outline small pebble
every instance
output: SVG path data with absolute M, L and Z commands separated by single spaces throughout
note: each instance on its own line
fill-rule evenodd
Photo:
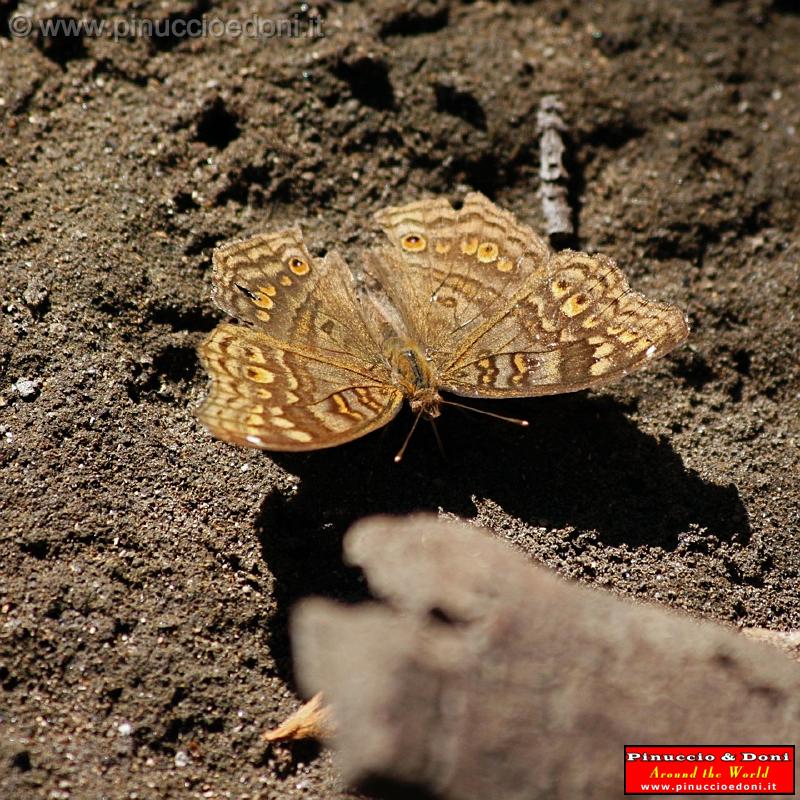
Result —
M 13 387 L 15 390 L 23 400 L 33 400 L 39 395 L 40 381 L 21 378 L 16 381 Z
M 174 759 L 175 766 L 178 768 L 186 767 L 189 763 L 189 755 L 184 751 L 180 750 L 176 752 Z
M 23 293 L 23 299 L 26 305 L 32 310 L 40 310 L 47 304 L 49 296 L 48 290 L 39 280 L 31 279 Z

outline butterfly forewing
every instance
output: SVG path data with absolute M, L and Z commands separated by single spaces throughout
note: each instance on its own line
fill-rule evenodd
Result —
M 333 251 L 323 259 L 311 258 L 298 227 L 224 245 L 214 252 L 214 281 L 213 298 L 218 306 L 242 322 L 248 323 L 278 341 L 299 346 L 304 345 L 336 355 L 344 354 L 354 361 L 363 360 L 370 351 L 379 352 L 380 344 L 375 341 L 361 314 L 350 271 L 339 255 Z
M 445 199 L 438 198 L 386 209 L 375 215 L 390 244 L 367 255 L 367 271 L 375 273 L 393 303 L 404 312 L 409 330 L 438 362 L 444 363 L 466 337 L 486 321 L 487 317 L 501 310 L 506 302 L 533 271 L 542 267 L 550 254 L 546 243 L 531 229 L 518 223 L 511 214 L 498 208 L 480 193 L 467 194 L 461 210 L 455 211 Z

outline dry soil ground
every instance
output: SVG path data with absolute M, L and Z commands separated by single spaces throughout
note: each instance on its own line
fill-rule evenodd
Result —
M 613 2 L 320 2 L 321 36 L 184 36 L 179 22 L 293 18 L 306 32 L 310 14 L 289 3 L 190 0 L 40 3 L 0 0 L 0 442 L 0 798 L 345 797 L 329 755 L 310 746 L 270 749 L 257 737 L 296 707 L 286 620 L 294 600 L 316 592 L 351 600 L 364 595 L 363 581 L 341 563 L 339 540 L 350 522 L 368 513 L 432 509 L 478 520 L 563 575 L 730 625 L 800 628 L 799 528 L 800 306 L 800 16 L 793 0 L 618 0 Z M 335 450 L 290 457 L 241 450 L 211 439 L 191 414 L 207 388 L 194 348 L 221 317 L 210 301 L 210 253 L 217 242 L 298 221 L 316 248 L 341 247 L 351 259 L 375 236 L 370 220 L 376 209 L 434 193 L 456 198 L 476 188 L 540 228 L 536 109 L 545 92 L 563 101 L 578 243 L 616 258 L 638 289 L 686 308 L 693 329 L 689 345 L 607 391 L 506 404 L 505 412 L 532 420 L 528 431 L 450 410 L 440 424 L 446 460 L 428 431 L 418 436 L 402 466 L 391 461 L 411 421 L 406 413 L 384 432 Z M 56 20 L 171 22 L 158 33 L 49 35 L 40 23 Z

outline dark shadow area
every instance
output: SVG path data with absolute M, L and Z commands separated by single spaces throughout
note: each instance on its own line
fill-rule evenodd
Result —
M 86 57 L 87 52 L 84 40 L 84 31 L 80 20 L 76 16 L 55 14 L 51 16 L 43 18 L 41 22 L 41 27 L 34 29 L 33 41 L 43 55 L 63 68 L 69 61 Z
M 155 51 L 165 52 L 172 50 L 188 38 L 196 38 L 201 35 L 202 29 L 203 15 L 207 13 L 211 7 L 209 0 L 198 0 L 190 5 L 186 10 L 176 11 L 162 18 L 153 20 L 152 33 L 150 41 Z
M 294 741 L 282 741 L 277 744 L 266 744 L 259 762 L 262 767 L 270 765 L 276 775 L 283 779 L 291 778 L 299 775 L 305 765 L 319 757 L 321 746 L 316 740 L 307 739 Z M 273 757 L 277 745 L 285 753 L 290 754 L 289 758 L 282 759 Z
M 795 0 L 773 0 L 772 8 L 777 14 L 800 15 L 800 7 Z
M 395 108 L 395 96 L 389 73 L 388 62 L 373 56 L 360 56 L 349 60 L 344 59 L 337 64 L 334 73 L 348 84 L 353 97 L 365 105 L 377 110 L 390 110 Z
M 10 19 L 19 6 L 19 0 L 0 0 L 0 36 L 6 38 L 10 38 L 12 34 L 10 24 Z
M 216 97 L 202 109 L 196 123 L 195 139 L 223 151 L 232 141 L 238 138 L 240 133 L 239 120 L 236 114 L 230 111 L 222 98 Z
M 349 603 L 369 596 L 360 572 L 342 565 L 341 538 L 352 523 L 365 516 L 442 510 L 466 518 L 475 517 L 474 498 L 487 498 L 527 524 L 552 528 L 574 527 L 579 531 L 595 531 L 606 544 L 657 545 L 669 551 L 677 547 L 678 535 L 695 525 L 722 540 L 748 541 L 750 533 L 746 512 L 735 487 L 711 484 L 686 468 L 669 443 L 641 432 L 624 414 L 624 407 L 612 398 L 578 395 L 498 403 L 471 401 L 476 407 L 530 420 L 528 429 L 448 407 L 436 424 L 447 455 L 441 455 L 430 424 L 420 425 L 401 464 L 392 461 L 413 422 L 410 412 L 404 410 L 387 429 L 345 446 L 304 454 L 270 454 L 271 458 L 301 479 L 298 492 L 290 498 L 273 492 L 264 499 L 257 524 L 264 559 L 274 576 L 278 615 L 273 621 L 273 655 L 290 676 L 287 613 L 297 600 L 308 595 L 331 596 Z
M 435 800 L 439 796 L 420 784 L 407 783 L 383 778 L 375 777 L 364 782 L 359 788 L 367 797 L 385 800 Z
M 438 82 L 434 86 L 437 112 L 446 113 L 459 118 L 481 131 L 487 131 L 486 114 L 479 101 L 471 92 L 457 89 L 454 85 Z

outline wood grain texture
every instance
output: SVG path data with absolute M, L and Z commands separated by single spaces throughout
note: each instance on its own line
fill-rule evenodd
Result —
M 384 602 L 345 607 L 319 598 L 305 601 L 295 610 L 292 626 L 296 673 L 301 689 L 310 694 L 321 690 L 332 706 L 338 763 L 349 781 L 390 780 L 421 786 L 450 800 L 621 797 L 624 743 L 792 743 L 800 736 L 800 666 L 770 646 L 757 644 L 715 624 L 701 623 L 660 608 L 634 605 L 602 592 L 567 583 L 527 560 L 480 529 L 421 515 L 405 519 L 376 518 L 358 523 L 345 538 L 346 559 L 364 570 L 373 593 Z

